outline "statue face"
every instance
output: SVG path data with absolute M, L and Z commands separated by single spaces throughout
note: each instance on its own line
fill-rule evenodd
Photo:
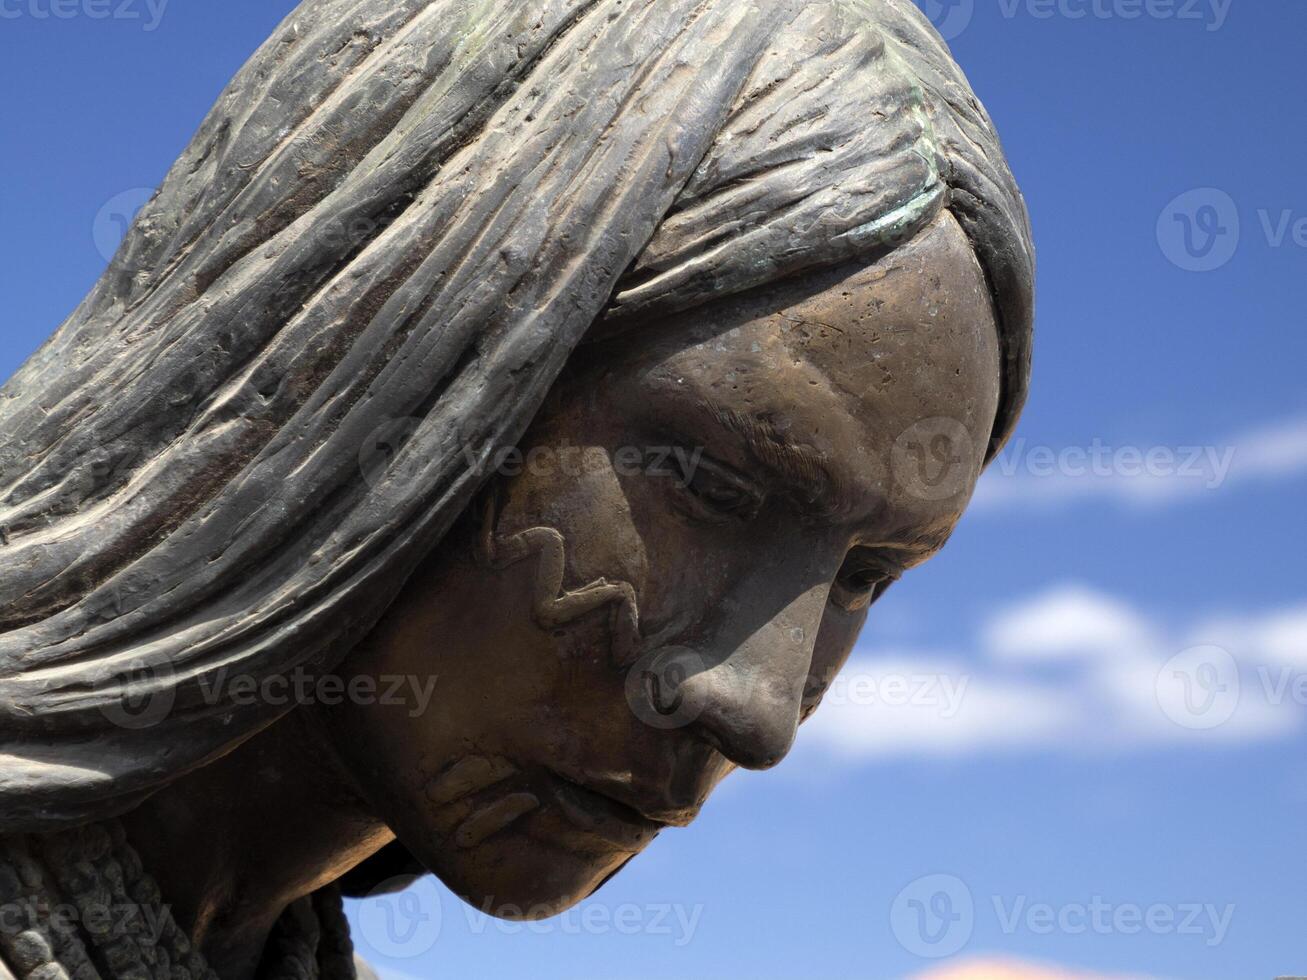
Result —
M 870 602 L 888 583 L 938 550 L 957 521 L 980 471 L 999 397 L 998 333 L 984 276 L 959 225 L 946 213 L 924 234 L 871 267 L 838 271 L 636 328 L 578 351 L 521 446 L 526 460 L 507 459 L 485 516 L 471 514 L 409 583 L 380 626 L 339 671 L 348 676 L 437 678 L 434 698 L 425 713 L 392 703 L 325 708 L 337 753 L 365 796 L 413 853 L 458 893 L 494 915 L 534 918 L 556 913 L 589 894 L 667 826 L 689 824 L 714 786 L 736 765 L 762 769 L 778 762 L 854 644 Z M 638 611 L 638 635 L 631 633 L 630 595 Z

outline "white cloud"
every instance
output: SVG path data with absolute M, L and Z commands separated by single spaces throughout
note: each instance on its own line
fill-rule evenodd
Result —
M 1103 746 L 1122 750 L 1149 744 L 1174 744 L 1253 743 L 1292 735 L 1302 728 L 1304 706 L 1287 704 L 1284 698 L 1276 699 L 1255 670 L 1243 672 L 1233 660 L 1229 669 L 1214 674 L 1216 684 L 1205 683 L 1195 668 L 1199 661 L 1172 667 L 1158 657 L 1140 657 L 1101 666 L 1083 677 L 1087 696 L 1096 700 L 1104 712 L 1094 739 Z
M 1150 629 L 1146 621 L 1124 602 L 1080 586 L 1072 585 L 1056 588 L 995 616 L 983 630 L 983 643 L 995 658 L 1013 661 L 1059 660 L 1079 657 L 1126 656 L 1151 643 Z
M 1307 606 L 1272 616 L 1260 623 L 1256 633 L 1256 640 L 1263 655 L 1269 660 L 1285 665 L 1307 669 Z
M 1236 455 L 1231 474 L 1246 477 L 1260 476 L 1267 477 L 1299 473 L 1307 469 L 1307 420 L 1298 419 L 1252 432 L 1236 443 Z
M 1128 504 L 1160 504 L 1220 492 L 1242 482 L 1288 478 L 1307 473 L 1307 418 L 1297 418 L 1251 431 L 1221 444 L 1181 446 L 1141 445 L 1109 445 L 1095 439 L 1089 446 L 1038 447 L 1019 437 L 1010 443 L 982 478 L 971 506 L 980 512 L 1030 505 L 1057 507 L 1094 499 L 1106 499 Z
M 1292 736 L 1304 730 L 1307 706 L 1307 606 L 1225 618 L 1196 626 L 1174 628 L 1120 599 L 1079 586 L 1061 586 L 1001 611 L 979 626 L 971 650 L 946 656 L 930 650 L 860 648 L 801 735 L 799 746 L 850 760 L 896 757 L 962 756 L 1001 752 L 1130 752 L 1148 748 L 1253 743 Z
M 1286 667 L 1307 670 L 1307 605 L 1260 615 L 1224 618 L 1209 622 L 1194 633 L 1200 641 L 1238 648 L 1244 652 L 1245 657 L 1256 659 L 1274 667 Z
M 1077 722 L 1078 706 L 1056 690 L 1021 679 L 1002 679 L 978 674 L 961 660 L 941 660 L 928 653 L 897 652 L 891 655 L 861 656 L 851 660 L 811 721 L 803 728 L 802 743 L 818 745 L 841 756 L 862 758 L 904 755 L 961 755 L 1046 742 L 1068 735 Z

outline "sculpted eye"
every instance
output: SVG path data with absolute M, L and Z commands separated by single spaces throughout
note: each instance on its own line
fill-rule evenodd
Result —
M 887 588 L 902 574 L 867 553 L 854 553 L 847 558 L 831 586 L 830 601 L 841 608 L 852 611 L 867 607 L 882 595 Z
M 741 514 L 754 508 L 756 501 L 754 495 L 746 488 L 721 477 L 701 465 L 687 475 L 684 484 L 687 490 L 709 507 L 724 514 Z
M 723 466 L 705 458 L 699 453 L 672 452 L 657 466 L 651 465 L 646 469 L 650 474 L 670 477 L 691 515 L 706 520 L 717 522 L 731 518 L 747 520 L 755 516 L 761 504 L 761 494 L 746 481 Z

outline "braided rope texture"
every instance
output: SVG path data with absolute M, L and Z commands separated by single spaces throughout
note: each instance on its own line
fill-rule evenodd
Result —
M 0 836 L 0 980 L 220 980 L 171 913 L 154 878 L 146 871 L 118 821 L 105 821 L 51 834 Z M 258 973 L 258 980 L 356 980 L 358 975 L 340 893 L 333 886 L 295 902 L 280 917 L 268 941 Z

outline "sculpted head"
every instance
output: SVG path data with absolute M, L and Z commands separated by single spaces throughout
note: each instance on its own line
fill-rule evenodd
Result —
M 766 768 L 778 763 L 849 653 L 873 599 L 901 574 L 930 557 L 947 539 L 980 472 L 1000 394 L 998 332 L 984 276 L 957 221 L 944 212 L 914 240 L 871 266 L 850 265 L 667 318 L 643 331 L 588 345 L 578 352 L 510 461 L 486 501 L 413 576 L 372 635 L 348 659 L 344 673 L 437 677 L 439 711 L 414 717 L 407 704 L 332 707 L 326 729 L 411 851 L 481 907 L 545 915 L 586 896 L 666 826 L 691 822 L 715 785 L 735 766 Z M 943 463 L 914 456 L 931 438 L 913 432 L 925 420 L 968 435 Z
M 1032 261 L 1024 209 L 988 119 L 926 21 L 899 0 L 482 3 L 473 23 L 451 32 L 444 0 L 404 5 L 341 54 L 272 125 L 258 113 L 305 63 L 349 34 L 327 1 L 307 3 L 242 73 L 139 221 L 98 289 L 3 391 L 0 687 L 4 809 L 16 829 L 56 826 L 123 809 L 279 721 L 291 709 L 212 694 L 220 670 L 435 679 L 429 706 L 369 701 L 302 705 L 323 754 L 409 853 L 467 899 L 502 915 L 549 915 L 590 894 L 665 827 L 687 825 L 731 769 L 776 766 L 848 656 L 873 601 L 943 546 L 1023 403 L 1029 357 Z M 124 677 L 153 710 L 135 725 L 118 710 Z

